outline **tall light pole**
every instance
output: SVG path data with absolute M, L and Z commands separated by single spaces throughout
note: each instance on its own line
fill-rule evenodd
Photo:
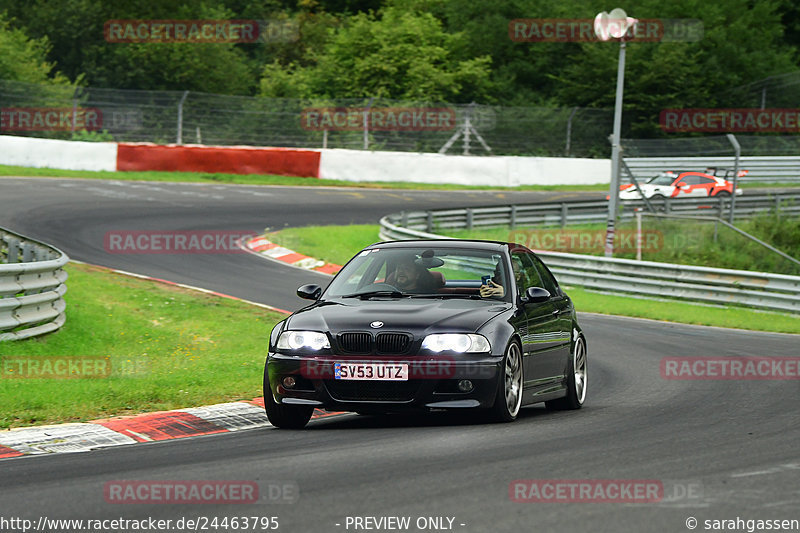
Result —
M 620 180 L 620 138 L 625 66 L 625 34 L 628 28 L 636 23 L 636 19 L 628 18 L 624 10 L 617 8 L 608 13 L 602 12 L 595 17 L 594 28 L 596 34 L 600 40 L 604 41 L 614 38 L 620 39 L 615 106 L 612 139 L 612 164 L 606 237 L 604 255 L 610 258 L 613 254 Z

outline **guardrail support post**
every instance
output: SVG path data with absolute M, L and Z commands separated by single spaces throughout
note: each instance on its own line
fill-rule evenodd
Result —
M 665 213 L 670 213 L 671 211 L 671 200 L 669 197 L 665 197 L 664 201 L 665 209 Z
M 7 251 L 8 249 L 7 263 L 17 263 L 19 260 L 19 239 L 12 238 L 7 240 L 8 244 Z
M 426 232 L 430 233 L 433 229 L 433 212 L 429 210 L 429 211 L 426 212 Z
M 516 225 L 517 212 L 517 208 L 516 204 L 511 206 L 510 217 L 510 227 L 511 229 L 515 229 Z
M 568 204 L 562 201 L 561 206 L 561 218 L 560 225 L 562 229 L 567 226 L 568 210 Z
M 405 211 L 401 211 L 401 223 L 402 227 L 407 228 L 408 226 L 408 213 Z
M 473 220 L 474 214 L 472 209 L 467 207 L 466 212 L 466 229 L 468 230 L 472 230 L 473 228 Z
M 30 262 L 34 259 L 33 248 L 29 243 L 23 243 L 22 248 L 22 262 L 26 262 L 24 263 Z

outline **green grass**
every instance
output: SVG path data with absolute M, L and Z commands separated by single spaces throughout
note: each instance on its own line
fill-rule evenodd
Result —
M 127 171 L 123 172 L 101 171 L 80 171 L 0 165 L 0 176 L 21 177 L 49 177 L 117 180 L 131 180 L 173 182 L 220 183 L 231 184 L 289 186 L 330 186 L 356 188 L 427 190 L 511 190 L 604 191 L 608 189 L 608 185 L 527 185 L 517 187 L 473 186 L 450 184 L 429 184 L 402 182 L 357 182 L 338 180 L 255 174 L 239 174 L 151 171 Z
M 800 266 L 772 252 L 755 242 L 722 225 L 711 222 L 669 219 L 645 218 L 642 224 L 646 239 L 651 238 L 652 245 L 644 247 L 642 259 L 650 261 L 778 273 L 800 276 Z M 573 240 L 562 241 L 568 246 L 547 247 L 562 230 L 558 228 L 518 228 L 511 231 L 507 226 L 464 230 L 451 230 L 446 233 L 454 237 L 508 241 L 521 243 L 533 249 L 553 249 L 557 251 L 602 255 L 605 232 L 605 224 L 568 226 L 564 234 L 572 236 Z M 737 227 L 753 235 L 795 258 L 800 258 L 800 218 L 778 218 L 770 214 L 764 215 L 736 223 Z M 618 233 L 624 236 L 623 245 L 615 250 L 615 257 L 635 259 L 635 226 L 632 221 L 617 224 Z M 569 247 L 570 242 L 578 243 L 581 236 L 589 237 L 594 246 L 573 248 Z
M 791 333 L 800 333 L 800 320 L 795 316 L 737 307 L 728 308 L 702 305 L 674 300 L 658 300 L 601 294 L 575 287 L 568 290 L 579 311 L 645 318 L 683 323 L 764 331 Z M 358 225 L 354 226 L 314 226 L 286 229 L 270 234 L 269 238 L 293 250 L 333 263 L 344 264 L 360 249 L 378 240 L 379 225 Z M 509 228 L 494 228 L 487 230 L 475 231 L 467 233 L 455 232 L 464 238 L 480 238 L 494 240 L 509 240 Z
M 332 226 L 310 226 L 294 228 L 288 228 L 266 235 L 269 240 L 290 249 L 327 262 L 342 265 L 351 259 L 355 253 L 369 245 L 380 241 L 379 234 L 379 225 L 364 224 L 364 225 Z
M 252 398 L 262 395 L 261 384 L 268 336 L 272 328 L 284 315 L 240 302 L 170 286 L 131 278 L 86 265 L 68 264 L 67 321 L 60 331 L 39 338 L 0 343 L 0 359 L 16 357 L 26 360 L 44 356 L 64 356 L 78 360 L 82 357 L 108 357 L 112 370 L 110 377 L 73 379 L 0 379 L 0 428 L 95 419 L 110 416 L 179 408 Z

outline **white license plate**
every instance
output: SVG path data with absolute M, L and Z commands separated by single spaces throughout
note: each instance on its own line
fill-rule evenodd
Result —
M 350 380 L 370 380 L 393 381 L 408 381 L 408 364 L 376 363 L 341 363 L 337 362 L 334 366 L 335 375 L 335 379 Z

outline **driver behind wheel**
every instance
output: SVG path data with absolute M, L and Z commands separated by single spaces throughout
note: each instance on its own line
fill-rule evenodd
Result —
M 426 268 L 416 261 L 416 256 L 403 257 L 397 264 L 394 274 L 393 285 L 405 292 L 427 293 L 434 292 L 435 286 L 435 281 L 432 275 Z

